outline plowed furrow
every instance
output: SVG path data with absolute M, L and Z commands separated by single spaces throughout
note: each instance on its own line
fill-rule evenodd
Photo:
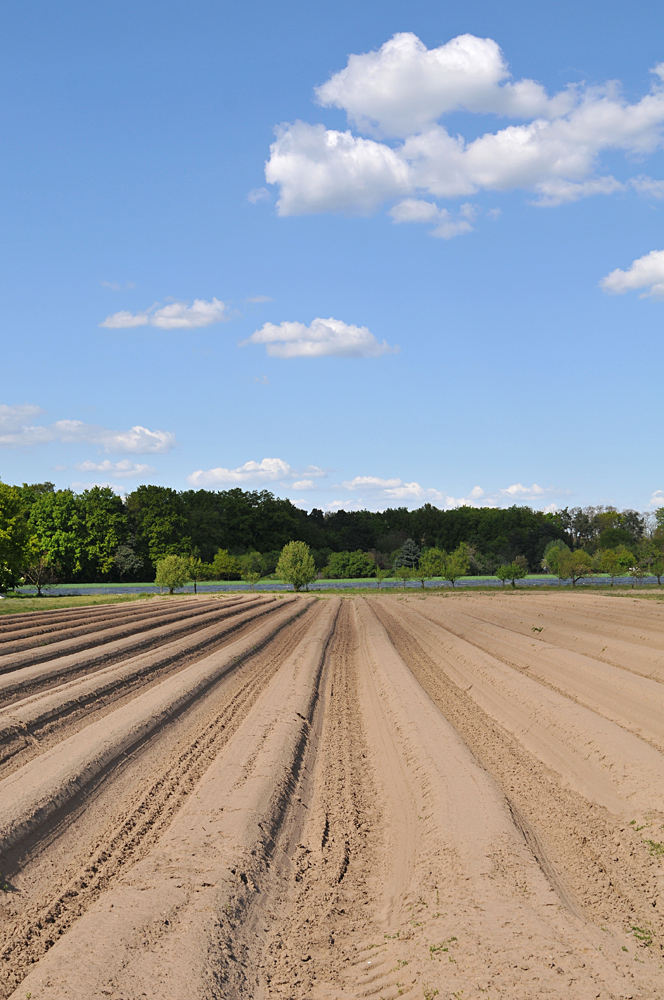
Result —
M 142 691 L 209 654 L 247 635 L 267 616 L 275 615 L 290 603 L 288 599 L 282 602 L 266 603 L 199 630 L 194 634 L 159 647 L 157 651 L 145 653 L 60 685 L 39 694 L 26 697 L 0 710 L 0 780 L 49 748 L 135 697 Z
M 166 606 L 128 609 L 124 614 L 104 615 L 88 615 L 72 620 L 62 621 L 55 625 L 38 625 L 0 635 L 0 654 L 14 653 L 37 646 L 43 646 L 95 632 L 103 632 L 110 628 L 130 622 L 146 622 L 164 615 L 176 615 L 183 618 L 219 607 L 220 601 L 211 600 L 195 602 L 181 602 L 178 607 Z M 238 601 L 228 601 L 223 604 L 236 604 Z
M 156 634 L 161 644 L 126 652 L 153 632 L 62 658 L 58 668 L 80 672 L 49 677 L 50 689 L 26 695 L 0 717 L 30 728 L 41 749 L 0 783 L 0 869 L 10 886 L 0 899 L 0 1000 L 86 1000 L 90 998 L 174 1000 L 308 1000 L 485 999 L 659 1000 L 664 944 L 664 755 L 656 748 L 661 686 L 579 651 L 603 640 L 601 615 L 615 602 L 583 593 L 336 598 L 290 597 L 269 605 L 250 602 L 187 633 Z M 661 608 L 616 602 L 614 642 L 630 643 L 635 657 L 657 654 Z M 31 683 L 33 671 L 57 669 L 57 661 L 17 671 Z M 96 657 L 109 652 L 118 659 L 108 664 Z
M 0 674 L 16 670 L 47 661 L 52 658 L 64 656 L 112 642 L 129 635 L 135 635 L 157 629 L 173 623 L 191 622 L 192 627 L 196 627 L 195 622 L 208 616 L 226 613 L 224 607 L 215 602 L 206 602 L 202 605 L 189 605 L 185 608 L 146 616 L 122 618 L 118 621 L 96 623 L 90 628 L 83 625 L 71 630 L 72 634 L 69 638 L 62 638 L 63 633 L 55 636 L 53 642 L 48 635 L 40 641 L 32 638 L 4 644 L 0 649 Z M 239 604 L 233 604 L 234 609 Z
M 76 826 L 75 813 L 60 823 L 55 839 L 35 854 L 24 859 L 20 873 L 5 868 L 19 892 L 5 923 L 0 948 L 0 966 L 5 970 L 0 997 L 8 997 L 29 969 L 130 866 L 147 854 L 182 807 L 206 771 L 217 758 L 281 666 L 311 629 L 312 615 L 306 615 L 281 631 L 268 646 L 245 663 L 240 671 L 221 683 L 218 693 L 209 692 L 210 707 L 182 719 L 180 732 L 159 732 L 141 754 L 126 762 L 123 782 L 111 773 L 93 803 L 97 822 L 88 818 L 84 826 L 87 843 L 81 844 L 71 826 Z M 48 862 L 49 855 L 66 855 L 70 852 L 78 860 L 58 874 Z M 114 784 L 122 784 L 119 798 Z
M 661 725 L 664 714 L 664 685 L 654 678 L 641 675 L 646 669 L 642 650 L 634 649 L 631 655 L 632 670 L 626 670 L 571 649 L 562 649 L 539 636 L 527 636 L 488 622 L 479 622 L 470 616 L 446 615 L 430 611 L 422 603 L 410 613 L 419 614 L 439 630 L 443 641 L 451 636 L 489 654 L 508 666 L 536 680 L 550 689 L 587 707 L 638 736 L 660 751 L 664 751 L 664 732 Z
M 0 675 L 0 707 L 12 702 L 20 696 L 46 690 L 62 681 L 121 661 L 144 650 L 153 650 L 178 637 L 192 634 L 214 622 L 221 622 L 252 607 L 258 607 L 267 602 L 263 598 L 206 613 L 195 618 L 177 619 L 165 625 L 157 622 L 146 632 L 133 632 L 130 626 L 122 626 L 121 638 L 110 638 L 99 645 L 85 645 L 83 649 L 58 655 L 51 649 L 52 658 L 17 668 Z
M 58 621 L 19 627 L 12 630 L 6 629 L 0 632 L 0 652 L 4 653 L 28 647 L 31 639 L 36 646 L 40 643 L 40 639 L 47 643 L 82 634 L 87 631 L 103 630 L 107 627 L 124 622 L 145 619 L 169 613 L 186 613 L 193 610 L 194 602 L 181 601 L 174 605 L 167 603 L 162 599 L 159 604 L 147 603 L 125 606 L 119 611 L 98 613 L 78 614 L 74 616 L 69 611 L 68 616 Z M 215 606 L 213 600 L 195 602 L 195 607 L 201 610 Z M 19 646 L 18 642 L 24 642 L 24 646 Z
M 262 958 L 258 980 L 271 997 L 295 998 L 308 996 L 316 983 L 340 983 L 339 975 L 348 964 L 358 961 L 358 951 L 372 935 L 382 937 L 379 906 L 375 897 L 375 871 L 385 864 L 385 846 L 381 837 L 381 807 L 370 769 L 361 715 L 355 658 L 357 645 L 351 606 L 345 602 L 339 617 L 337 630 L 329 654 L 329 668 L 323 704 L 323 730 L 318 746 L 318 760 L 314 774 L 314 795 L 309 804 L 309 819 L 294 853 L 286 904 L 273 923 L 273 935 Z
M 0 633 L 12 632 L 25 627 L 32 627 L 41 623 L 45 624 L 70 621 L 89 617 L 109 615 L 113 613 L 121 614 L 126 612 L 128 608 L 134 606 L 134 602 L 120 602 L 115 604 L 89 605 L 82 605 L 72 608 L 57 608 L 44 611 L 33 611 L 22 613 L 13 612 L 0 616 Z M 147 609 L 157 605 L 184 604 L 189 598 L 174 599 L 155 595 L 137 602 Z
M 491 614 L 485 605 L 471 613 L 449 603 L 444 605 L 418 602 L 411 605 L 420 609 L 430 618 L 442 624 L 456 634 L 472 641 L 472 634 L 497 635 L 500 631 L 506 644 L 529 642 L 535 651 L 544 642 L 546 647 L 555 647 L 579 655 L 584 655 L 603 663 L 664 683 L 664 625 L 661 632 L 643 629 L 628 640 L 622 635 L 617 637 L 610 628 L 604 627 L 600 615 L 595 618 L 592 633 L 583 621 L 574 627 L 565 627 L 555 623 L 541 611 L 526 617 L 499 612 Z
M 429 695 L 464 740 L 473 754 L 497 781 L 515 811 L 532 828 L 565 892 L 570 894 L 580 908 L 598 924 L 619 920 L 625 927 L 642 926 L 652 927 L 661 946 L 664 942 L 664 914 L 658 912 L 660 865 L 640 836 L 628 825 L 597 804 L 566 788 L 561 776 L 530 754 L 516 738 L 495 722 L 473 701 L 472 690 L 464 691 L 447 676 L 444 669 L 423 651 L 412 631 L 381 603 L 375 602 L 373 607 L 399 652 Z

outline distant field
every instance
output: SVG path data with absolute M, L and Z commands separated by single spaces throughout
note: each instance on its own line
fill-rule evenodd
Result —
M 120 594 L 114 595 L 93 594 L 80 596 L 48 597 L 39 598 L 32 596 L 12 596 L 0 601 L 0 614 L 17 613 L 83 606 L 124 603 L 140 600 L 152 599 L 155 595 L 138 593 L 130 594 Z
M 65 608 L 71 608 L 152 600 L 173 600 L 183 596 L 193 596 L 193 586 L 188 586 L 174 595 L 161 594 L 154 584 L 77 584 L 71 586 L 71 594 L 38 598 L 30 593 L 8 596 L 0 601 L 0 615 Z M 453 589 L 449 583 L 436 578 L 427 582 L 426 591 L 443 596 L 454 593 L 478 593 L 489 594 L 531 592 L 535 586 L 539 592 L 557 592 L 571 590 L 569 584 L 560 586 L 545 575 L 532 575 L 519 582 L 514 590 L 508 583 L 504 588 L 491 577 L 465 577 Z M 337 594 L 341 591 L 351 591 L 353 595 L 394 593 L 404 590 L 402 582 L 392 579 L 382 581 L 379 590 L 374 579 L 359 578 L 348 580 L 315 581 L 308 590 L 322 596 Z M 594 592 L 609 596 L 619 596 L 664 601 L 664 588 L 652 583 L 643 583 L 634 588 L 630 583 L 616 583 L 612 588 L 607 579 L 597 576 L 591 581 L 578 584 L 576 590 L 592 588 Z M 198 587 L 199 597 L 204 598 L 217 593 L 253 593 L 251 585 L 238 581 L 207 581 L 203 588 Z M 277 580 L 263 580 L 256 586 L 256 591 L 264 594 L 272 592 L 283 594 L 292 591 L 291 586 Z M 408 582 L 406 593 L 422 590 L 420 582 Z M 70 589 L 65 584 L 62 589 Z

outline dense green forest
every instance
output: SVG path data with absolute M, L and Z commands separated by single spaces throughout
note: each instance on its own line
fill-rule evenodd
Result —
M 493 573 L 496 568 L 521 556 L 530 572 L 540 571 L 545 548 L 556 539 L 575 549 L 582 548 L 591 554 L 600 548 L 635 547 L 663 521 L 664 510 L 649 515 L 603 507 L 566 509 L 551 514 L 516 505 L 508 508 L 466 507 L 442 510 L 428 504 L 417 510 L 398 508 L 381 511 L 304 511 L 267 491 L 247 491 L 237 488 L 224 491 L 179 490 L 153 485 L 140 486 L 123 498 L 107 487 L 94 487 L 77 494 L 70 490 L 56 490 L 52 482 L 13 487 L 0 483 L 0 585 L 5 589 L 16 584 L 30 562 L 44 565 L 51 580 L 64 582 L 153 581 L 157 561 L 170 554 L 200 557 L 214 578 L 239 578 L 238 557 L 253 551 L 263 554 L 265 573 L 273 572 L 283 545 L 295 539 L 309 544 L 317 567 L 325 576 L 372 575 L 373 567 L 392 568 L 396 553 L 407 539 L 413 539 L 422 551 L 434 547 L 451 553 L 462 543 L 468 546 L 472 573 Z

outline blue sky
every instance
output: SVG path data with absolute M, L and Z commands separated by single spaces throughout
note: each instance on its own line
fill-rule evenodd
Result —
M 52 480 L 59 486 L 109 483 L 123 491 L 147 481 L 183 488 L 268 488 L 309 508 L 531 503 L 538 507 L 609 503 L 646 510 L 664 504 L 661 420 L 664 300 L 664 30 L 661 5 L 653 2 L 398 2 L 173 3 L 6 3 L 0 33 L 2 357 L 0 403 L 0 477 L 7 482 Z

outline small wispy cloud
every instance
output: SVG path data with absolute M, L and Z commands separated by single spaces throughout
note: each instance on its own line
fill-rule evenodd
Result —
M 189 329 L 200 328 L 228 320 L 226 304 L 214 297 L 211 301 L 196 298 L 191 305 L 182 301 L 176 301 L 161 307 L 157 302 L 144 312 L 134 313 L 124 310 L 111 314 L 99 326 L 111 329 L 127 329 L 142 326 L 150 326 L 162 329 Z
M 369 475 L 360 475 L 341 483 L 341 487 L 356 494 L 361 493 L 363 497 L 354 503 L 360 506 L 364 504 L 386 506 L 396 501 L 405 502 L 411 505 L 428 503 L 447 509 L 463 506 L 479 506 L 494 507 L 508 505 L 519 501 L 535 503 L 552 496 L 564 494 L 569 491 L 541 487 L 537 484 L 528 487 L 518 482 L 503 489 L 488 491 L 478 485 L 474 486 L 466 496 L 454 496 L 442 490 L 424 486 L 416 481 L 405 481 L 398 477 L 386 478 Z M 334 501 L 340 506 L 344 506 L 344 501 Z
M 149 474 L 155 471 L 154 467 L 143 463 L 136 463 L 126 459 L 115 462 L 108 460 L 104 460 L 100 462 L 94 462 L 89 460 L 78 464 L 74 467 L 80 472 L 93 473 L 101 473 L 107 475 L 113 475 L 117 477 L 137 477 Z
M 531 487 L 526 487 L 519 483 L 515 483 L 504 489 L 500 490 L 500 494 L 511 497 L 540 497 L 546 494 L 548 491 L 537 484 L 533 483 Z
M 283 485 L 303 489 L 311 488 L 308 484 L 315 479 L 324 478 L 327 474 L 324 470 L 316 466 L 310 465 L 303 469 L 293 467 L 281 458 L 264 458 L 261 462 L 249 461 L 233 469 L 222 467 L 196 471 L 186 478 L 191 484 L 198 487 L 212 484 L 229 485 L 244 483 L 279 482 Z
M 141 425 L 136 425 L 124 431 L 118 431 L 76 420 L 59 420 L 47 425 L 34 423 L 44 412 L 39 406 L 28 404 L 11 406 L 0 403 L 0 446 L 14 447 L 33 446 L 55 442 L 78 444 L 96 444 L 106 453 L 155 454 L 166 453 L 176 446 L 174 432 L 159 430 L 151 430 Z
M 250 203 L 255 204 L 262 201 L 269 200 L 270 196 L 270 193 L 268 189 L 264 187 L 259 187 L 249 191 L 247 198 Z
M 629 180 L 631 185 L 639 194 L 659 200 L 664 199 L 664 180 L 660 180 L 654 179 L 646 175 L 640 175 Z
M 274 302 L 273 298 L 266 295 L 255 295 L 257 296 L 248 297 L 245 301 L 248 303 L 258 304 Z
M 123 495 L 127 492 L 124 486 L 109 481 L 104 479 L 95 479 L 88 481 L 71 481 L 70 488 L 76 492 L 81 492 L 92 489 L 96 487 L 109 488 L 119 495 Z
M 463 204 L 455 216 L 445 208 L 441 208 L 434 203 L 424 200 L 409 198 L 398 203 L 391 209 L 389 213 L 395 223 L 417 223 L 434 224 L 434 228 L 430 232 L 432 236 L 448 240 L 473 231 L 473 224 L 479 212 L 478 206 L 469 203 Z
M 383 478 L 372 476 L 357 476 L 350 480 L 344 481 L 341 485 L 347 490 L 377 493 L 382 498 L 389 500 L 419 500 L 423 502 L 439 503 L 444 502 L 446 498 L 444 494 L 437 490 L 424 488 L 417 481 L 405 482 L 400 478 Z

